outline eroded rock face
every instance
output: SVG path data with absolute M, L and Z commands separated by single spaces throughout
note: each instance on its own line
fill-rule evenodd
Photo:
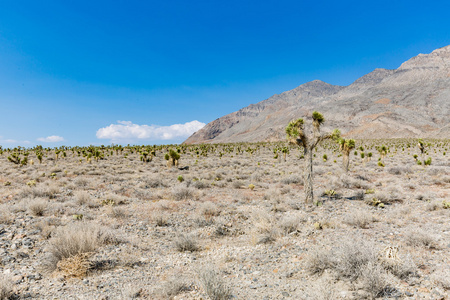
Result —
M 292 90 L 271 97 L 256 104 L 252 104 L 238 111 L 220 118 L 208 124 L 185 141 L 186 144 L 212 142 L 269 141 L 284 139 L 284 128 L 289 121 L 295 118 L 310 116 L 312 111 L 317 110 L 323 113 L 326 118 L 325 128 L 340 128 L 346 135 L 357 138 L 371 138 L 428 137 L 448 138 L 448 131 L 450 111 L 450 45 L 436 50 L 429 54 L 420 54 L 405 62 L 397 70 L 376 69 L 346 87 L 336 86 L 317 80 L 303 84 Z

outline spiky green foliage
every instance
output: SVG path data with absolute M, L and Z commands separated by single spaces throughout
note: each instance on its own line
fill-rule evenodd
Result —
M 304 121 L 301 117 L 299 119 L 291 121 L 286 128 L 285 131 L 287 135 L 287 139 L 291 141 L 299 140 L 300 139 L 304 138 L 303 125 L 304 127 Z
M 338 141 L 340 149 L 343 155 L 343 167 L 345 172 L 348 172 L 349 162 L 349 155 L 351 150 L 355 148 L 355 140 L 353 139 L 349 139 L 339 138 Z
M 180 154 L 176 151 L 172 150 L 174 149 L 169 149 L 169 153 L 167 153 L 165 154 L 165 158 L 168 162 L 167 163 L 168 167 L 177 166 L 178 166 L 178 162 L 180 158 Z
M 421 139 L 419 139 L 418 142 L 418 146 L 422 154 L 424 154 L 425 148 L 425 144 L 423 140 Z
M 321 125 L 325 120 L 322 114 L 316 111 L 315 110 L 312 114 L 313 121 L 315 121 L 319 123 Z
M 355 140 L 353 139 L 348 139 L 340 138 L 338 141 L 338 142 L 340 146 L 340 150 L 348 154 L 349 154 L 351 150 L 355 148 Z

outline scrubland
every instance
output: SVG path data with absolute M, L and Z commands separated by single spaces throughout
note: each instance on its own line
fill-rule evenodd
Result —
M 351 152 L 349 172 L 344 172 L 339 147 L 331 142 L 321 144 L 314 152 L 314 203 L 304 203 L 302 150 L 295 146 L 279 143 L 139 147 L 107 147 L 42 149 L 4 149 L 0 159 L 0 299 L 324 299 L 447 299 L 450 295 L 450 140 L 426 140 L 425 154 L 421 154 L 416 140 L 356 140 L 356 148 Z M 169 166 L 164 156 L 170 148 L 179 153 L 178 166 Z M 22 166 L 7 159 L 14 153 L 23 158 L 27 151 L 27 161 Z M 377 151 L 386 145 L 385 154 Z M 429 166 L 422 163 L 432 157 Z

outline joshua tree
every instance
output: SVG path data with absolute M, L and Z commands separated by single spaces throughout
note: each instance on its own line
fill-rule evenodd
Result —
M 180 158 L 180 154 L 172 149 L 171 150 L 170 148 L 169 153 L 166 153 L 165 158 L 167 161 L 167 166 L 169 167 L 178 166 L 178 162 Z
M 141 152 L 141 158 L 140 156 L 141 161 L 145 162 L 143 163 L 151 162 L 153 158 L 153 155 L 150 153 L 144 150 L 144 151 Z
M 349 162 L 349 155 L 351 150 L 355 148 L 355 140 L 353 139 L 348 139 L 340 138 L 338 141 L 338 142 L 340 146 L 340 151 L 342 152 L 343 156 L 343 168 L 346 173 L 348 172 Z
M 11 155 L 7 157 L 9 161 L 15 164 L 20 164 L 20 160 L 21 160 L 18 153 L 12 153 Z
M 288 147 L 283 147 L 281 151 L 282 152 L 284 157 L 284 161 L 286 162 L 286 157 L 288 153 L 289 155 L 289 151 Z
M 313 136 L 307 137 L 304 130 L 304 120 L 300 118 L 296 120 L 291 121 L 286 128 L 287 139 L 292 143 L 294 143 L 303 148 L 305 160 L 304 172 L 305 198 L 305 202 L 311 204 L 313 201 L 313 150 L 318 144 L 320 142 L 327 139 L 336 139 L 340 137 L 340 132 L 336 129 L 331 133 L 320 133 L 320 127 L 324 120 L 323 115 L 316 111 L 312 112 L 313 126 Z
M 40 164 L 42 164 L 43 155 L 42 152 L 38 151 L 36 151 L 37 160 L 38 159 Z
M 388 151 L 388 147 L 384 145 L 380 146 L 382 147 L 378 147 L 378 149 L 377 149 L 380 154 L 380 160 L 383 161 L 385 156 L 386 156 Z

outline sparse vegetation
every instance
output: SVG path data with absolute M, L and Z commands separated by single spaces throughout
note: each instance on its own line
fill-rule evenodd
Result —
M 308 159 L 301 146 L 284 142 L 192 145 L 60 147 L 57 161 L 54 148 L 2 149 L 0 164 L 0 273 L 5 275 L 15 297 L 26 296 L 44 299 L 76 294 L 81 298 L 121 297 L 142 298 L 208 298 L 217 297 L 260 299 L 280 296 L 295 299 L 337 299 L 342 296 L 360 298 L 402 297 L 409 291 L 415 297 L 427 299 L 426 289 L 446 297 L 449 291 L 444 268 L 448 241 L 444 232 L 450 212 L 447 191 L 450 187 L 447 156 L 449 140 L 424 140 L 427 158 L 432 157 L 432 166 L 418 166 L 413 158 L 415 147 L 418 158 L 422 161 L 414 139 L 390 140 L 356 140 L 350 169 L 345 173 L 334 161 L 342 162 L 343 154 L 335 141 L 326 138 L 313 149 L 312 158 L 316 208 L 304 203 L 306 181 L 298 172 Z M 225 286 L 226 293 L 208 291 L 200 276 L 201 270 L 212 261 L 221 269 L 215 269 L 215 278 Z M 183 166 L 168 168 L 164 157 L 171 149 L 182 156 Z M 382 162 L 386 167 L 378 168 L 378 160 L 369 161 L 369 152 L 378 153 L 379 145 L 385 145 L 388 150 Z M 27 165 L 13 164 L 7 158 L 14 152 L 22 159 L 25 152 L 29 152 Z M 152 161 L 142 162 L 143 151 Z M 280 157 L 273 159 L 275 151 Z

